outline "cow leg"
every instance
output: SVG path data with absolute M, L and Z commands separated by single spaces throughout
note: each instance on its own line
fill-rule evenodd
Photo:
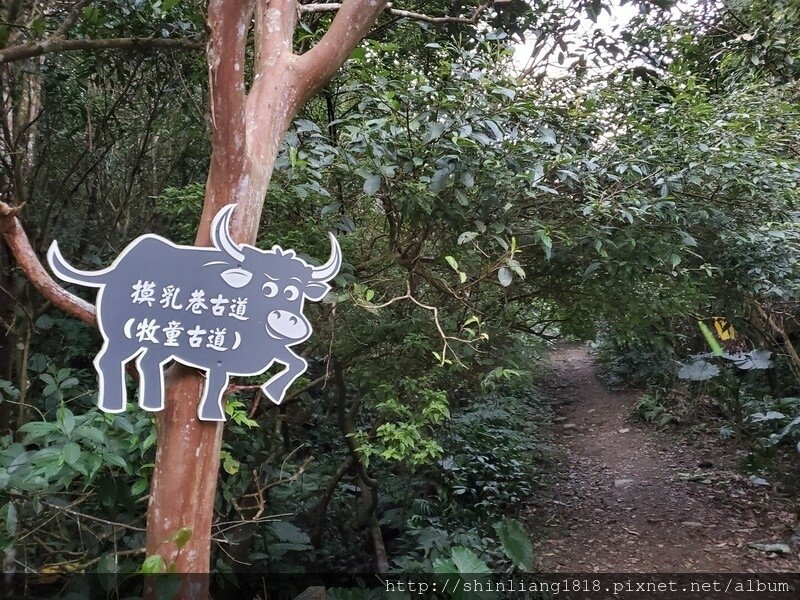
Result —
M 124 412 L 126 405 L 126 392 L 124 366 L 129 358 L 121 358 L 118 353 L 111 352 L 109 347 L 104 347 L 96 357 L 94 363 L 99 376 L 98 397 L 98 406 L 102 411 L 115 413 Z
M 140 374 L 139 389 L 139 404 L 142 409 L 150 411 L 161 411 L 164 407 L 164 387 L 162 366 L 154 353 L 146 351 L 137 359 L 137 368 Z
M 207 378 L 204 393 L 198 410 L 199 418 L 206 421 L 225 421 L 223 406 L 223 394 L 228 384 L 228 375 L 224 370 L 214 369 L 210 369 L 207 374 Z
M 304 373 L 308 366 L 305 360 L 287 349 L 285 353 L 275 358 L 276 361 L 287 366 L 287 368 L 274 376 L 264 384 L 261 388 L 263 392 L 273 403 L 278 404 L 282 401 L 287 390 L 296 379 Z

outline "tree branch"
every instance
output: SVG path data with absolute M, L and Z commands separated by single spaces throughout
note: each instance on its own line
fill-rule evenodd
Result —
M 125 49 L 129 50 L 152 49 L 176 49 L 203 50 L 204 46 L 202 42 L 184 38 L 121 38 L 99 39 L 73 39 L 49 38 L 41 41 L 13 46 L 0 50 L 0 64 L 7 63 L 50 53 L 87 50 Z
M 295 0 L 273 0 L 268 3 L 258 3 L 256 7 L 255 60 L 255 71 L 260 78 L 266 76 L 268 69 L 278 63 L 280 58 L 290 55 L 292 51 L 292 41 L 297 19 L 297 8 Z
M 394 17 L 405 18 L 435 24 L 476 24 L 481 14 L 494 5 L 507 4 L 512 0 L 493 0 L 495 1 L 486 2 L 478 6 L 469 17 L 464 17 L 451 15 L 438 17 L 417 12 L 395 8 L 388 2 L 383 10 Z M 300 6 L 300 13 L 314 13 L 337 12 L 342 8 L 343 3 L 313 3 Z
M 74 24 L 75 24 L 80 17 L 84 8 L 93 0 L 80 0 L 75 3 L 53 36 L 55 38 L 65 38 Z
M 314 6 L 337 6 L 337 13 L 329 29 L 316 45 L 297 59 L 299 77 L 303 85 L 303 101 L 309 98 L 330 80 L 348 58 L 352 50 L 365 36 L 379 14 L 384 11 L 388 3 L 384 0 L 346 0 L 340 4 L 302 5 L 301 9 Z
M 209 71 L 210 105 L 212 137 L 212 153 L 206 189 L 206 196 L 199 230 L 195 243 L 201 246 L 210 246 L 210 223 L 221 207 L 229 203 L 238 201 L 246 162 L 246 139 L 245 116 L 246 91 L 245 86 L 245 63 L 248 35 L 255 5 L 255 0 L 210 0 L 208 7 L 209 38 L 207 52 Z
M 0 201 L 0 231 L 13 254 L 19 266 L 36 289 L 46 298 L 65 312 L 93 326 L 97 327 L 97 321 L 95 309 L 91 304 L 65 290 L 48 274 L 35 252 L 17 216 L 20 211 L 21 207 L 12 207 Z

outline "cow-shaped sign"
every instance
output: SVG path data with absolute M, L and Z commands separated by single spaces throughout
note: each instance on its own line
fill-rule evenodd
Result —
M 294 251 L 275 246 L 268 251 L 233 242 L 228 231 L 234 203 L 221 209 L 212 222 L 211 235 L 214 248 L 180 246 L 154 234 L 143 235 L 131 242 L 108 268 L 92 272 L 76 270 L 63 259 L 55 240 L 46 255 L 53 271 L 63 280 L 99 289 L 96 301 L 98 324 L 105 343 L 94 361 L 99 377 L 98 406 L 106 412 L 124 412 L 126 405 L 125 364 L 135 357 L 139 375 L 139 404 L 144 410 L 157 411 L 164 408 L 164 367 L 171 359 L 207 371 L 205 389 L 198 410 L 200 420 L 223 421 L 222 397 L 231 375 L 252 376 L 265 372 L 275 361 L 286 367 L 261 386 L 264 393 L 272 402 L 281 403 L 289 386 L 307 369 L 307 362 L 290 348 L 308 339 L 313 330 L 303 311 L 305 298 L 317 302 L 331 290 L 327 282 L 336 276 L 341 264 L 341 250 L 335 237 L 329 233 L 332 250 L 328 262 L 316 268 L 296 256 Z

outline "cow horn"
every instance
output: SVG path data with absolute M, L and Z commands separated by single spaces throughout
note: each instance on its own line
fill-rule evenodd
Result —
M 318 267 L 313 267 L 312 279 L 320 281 L 328 281 L 334 277 L 338 272 L 342 263 L 341 249 L 335 236 L 329 232 L 329 236 L 331 244 L 331 255 L 328 261 L 324 264 Z
M 214 218 L 211 229 L 211 238 L 215 247 L 240 262 L 244 259 L 244 255 L 237 244 L 230 238 L 230 222 L 232 214 L 236 204 L 229 204 L 221 209 Z

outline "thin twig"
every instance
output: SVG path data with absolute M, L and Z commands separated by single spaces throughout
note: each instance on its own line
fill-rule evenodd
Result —
M 108 520 L 79 512 L 69 508 L 56 505 L 42 500 L 41 503 L 49 507 L 63 512 L 69 514 L 78 518 L 82 518 L 107 525 L 120 527 L 136 531 L 146 532 L 146 529 L 127 524 Z
M 438 308 L 434 306 L 426 305 L 413 296 L 411 289 L 411 282 L 410 277 L 406 282 L 407 290 L 405 295 L 395 297 L 381 304 L 376 305 L 360 303 L 358 298 L 353 296 L 355 303 L 371 310 L 375 310 L 387 307 L 397 302 L 404 300 L 408 300 L 425 310 L 429 311 L 432 313 L 435 326 L 443 342 L 443 346 L 441 354 L 440 366 L 444 366 L 447 361 L 447 353 L 450 348 L 450 342 L 457 342 L 471 345 L 476 340 L 470 340 L 453 336 L 447 335 L 440 321 Z M 465 366 L 456 354 L 451 350 L 454 359 L 461 367 Z
M 415 20 L 433 24 L 476 24 L 481 14 L 493 6 L 510 3 L 510 0 L 495 0 L 479 5 L 469 17 L 451 16 L 434 16 L 413 11 L 393 8 L 391 3 L 387 4 L 384 12 L 396 17 Z M 301 14 L 316 13 L 337 12 L 341 7 L 343 3 L 314 3 L 302 5 L 299 8 Z

